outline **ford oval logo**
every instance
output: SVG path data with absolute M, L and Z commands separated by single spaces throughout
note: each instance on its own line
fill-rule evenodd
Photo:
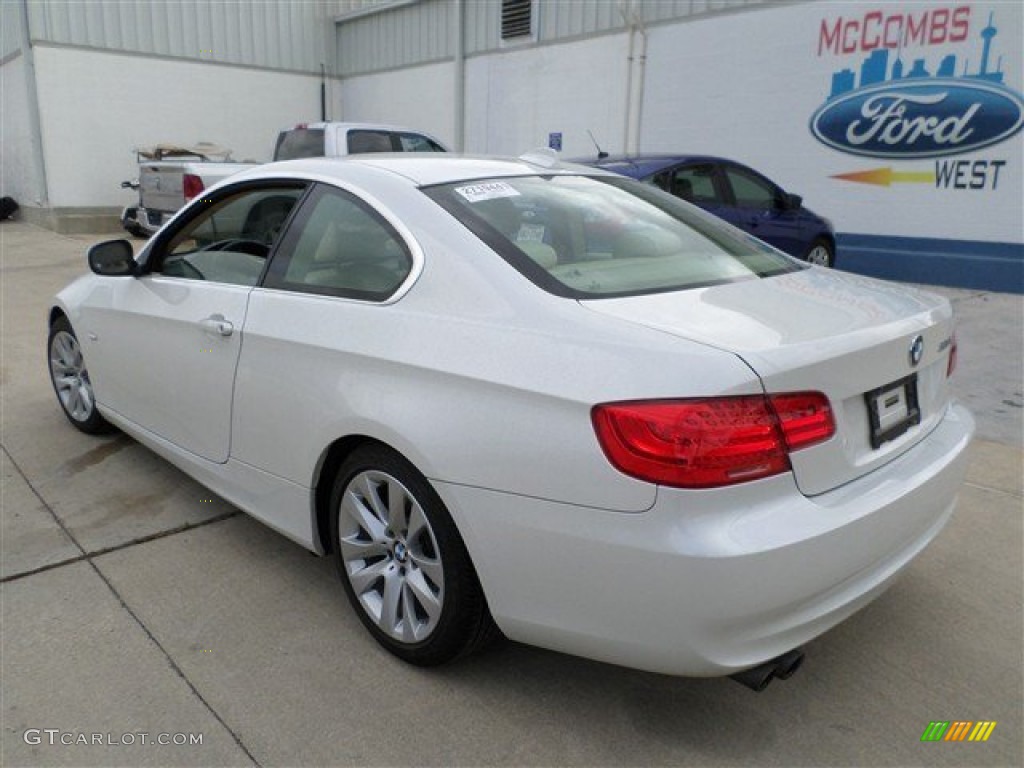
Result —
M 887 158 L 922 158 L 966 153 L 1001 142 L 1020 131 L 1024 122 L 1024 99 L 1007 88 L 982 82 L 965 82 L 964 78 L 950 79 L 930 78 L 923 82 L 903 81 L 860 89 L 827 102 L 815 112 L 811 119 L 810 129 L 819 141 L 842 152 L 858 155 Z

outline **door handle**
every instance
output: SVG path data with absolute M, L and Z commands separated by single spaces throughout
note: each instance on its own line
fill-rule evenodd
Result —
M 224 318 L 222 314 L 214 314 L 198 322 L 204 332 L 216 334 L 221 336 L 228 337 L 232 335 L 234 328 L 232 323 Z

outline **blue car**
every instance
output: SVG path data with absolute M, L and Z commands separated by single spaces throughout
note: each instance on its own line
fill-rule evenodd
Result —
M 801 196 L 788 193 L 776 184 L 749 167 L 725 158 L 706 156 L 640 154 L 633 156 L 608 156 L 597 159 L 576 159 L 571 162 L 598 167 L 652 184 L 717 216 L 791 255 L 821 266 L 834 267 L 836 249 L 834 231 L 830 221 L 803 207 Z

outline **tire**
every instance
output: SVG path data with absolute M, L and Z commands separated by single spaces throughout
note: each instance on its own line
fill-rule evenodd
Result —
M 825 238 L 818 238 L 812 243 L 805 256 L 804 260 L 814 265 L 833 268 L 835 264 L 835 256 L 834 247 Z
M 382 647 L 401 659 L 417 666 L 435 666 L 469 654 L 498 635 L 476 574 L 464 544 L 445 506 L 427 480 L 405 459 L 385 446 L 374 444 L 358 448 L 340 467 L 334 481 L 331 499 L 331 534 L 336 563 L 345 592 L 362 623 Z
M 114 431 L 114 427 L 107 422 L 98 411 L 89 376 L 77 337 L 66 317 L 60 316 L 51 325 L 47 346 L 50 380 L 62 410 L 72 425 L 81 431 L 90 434 L 101 434 Z

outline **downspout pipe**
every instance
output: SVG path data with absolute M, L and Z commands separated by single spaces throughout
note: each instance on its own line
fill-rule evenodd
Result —
M 629 32 L 624 133 L 624 151 L 628 156 L 638 153 L 644 91 L 647 47 L 647 33 L 641 16 L 634 1 L 627 12 L 625 5 L 620 6 L 620 10 Z
M 454 147 L 457 152 L 464 152 L 465 135 L 465 50 L 464 27 L 464 0 L 454 0 L 454 31 L 453 38 L 454 42 L 453 71 L 453 105 Z
M 631 149 L 631 154 L 637 154 L 639 150 L 643 107 L 645 91 L 645 79 L 648 39 L 646 29 L 643 24 L 642 20 L 638 19 L 638 30 L 640 38 L 639 51 L 636 55 L 635 68 L 637 72 L 637 86 L 633 95 L 633 112 L 634 116 L 631 137 L 632 144 Z
M 39 193 L 34 201 L 37 206 L 45 208 L 49 206 L 48 186 L 43 146 L 35 64 L 29 24 L 28 0 L 23 0 L 20 4 L 21 28 L 21 48 L 25 63 L 25 76 L 27 92 L 27 110 L 31 136 L 34 146 L 32 154 L 39 187 Z
M 623 17 L 627 25 L 629 25 L 630 43 L 629 51 L 626 55 L 626 108 L 623 112 L 623 155 L 630 155 L 630 118 L 633 114 L 633 53 L 636 43 L 636 28 L 631 22 L 623 8 Z

